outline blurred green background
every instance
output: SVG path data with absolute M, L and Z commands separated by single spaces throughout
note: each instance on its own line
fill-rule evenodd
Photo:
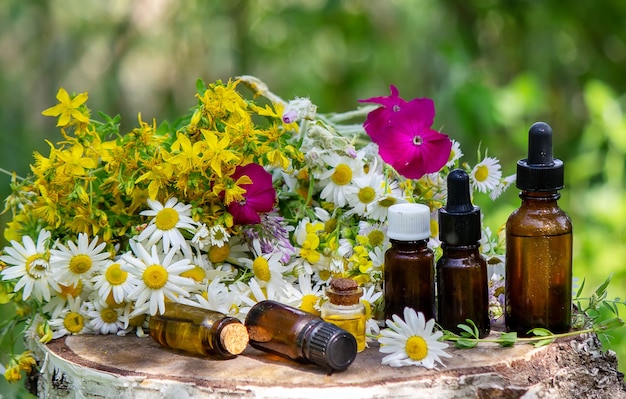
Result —
M 626 297 L 626 161 L 626 2 L 619 0 L 569 2 L 566 7 L 562 1 L 497 0 L 294 0 L 290 1 L 116 0 L 2 0 L 0 12 L 0 167 L 26 175 L 35 150 L 48 154 L 46 140 L 59 141 L 54 118 L 44 118 L 40 111 L 56 103 L 55 96 L 60 85 L 70 92 L 89 91 L 89 108 L 122 117 L 123 131 L 135 127 L 139 111 L 144 121 L 174 119 L 194 104 L 195 82 L 198 77 L 208 82 L 248 73 L 264 80 L 274 92 L 286 99 L 309 96 L 321 112 L 350 110 L 358 106 L 357 99 L 388 94 L 389 83 L 397 86 L 404 98 L 431 97 L 438 110 L 434 126 L 461 142 L 467 162 L 475 162 L 478 144 L 501 160 L 504 174 L 515 173 L 515 162 L 526 155 L 527 128 L 538 119 L 550 123 L 554 131 L 555 156 L 564 160 L 566 167 L 566 184 L 560 204 L 572 217 L 574 228 L 574 275 L 587 280 L 588 293 L 614 272 L 609 295 Z M 494 202 L 482 197 L 476 199 L 486 217 L 486 223 L 495 231 L 519 204 L 515 188 Z M 618 352 L 621 371 L 626 370 L 626 341 L 622 327 L 608 347 Z M 1 377 L 0 390 L 7 398 L 24 396 L 20 383 L 9 386 Z M 0 198 L 7 197 L 10 178 L 0 176 Z M 13 310 L 5 304 L 0 312 L 7 315 Z

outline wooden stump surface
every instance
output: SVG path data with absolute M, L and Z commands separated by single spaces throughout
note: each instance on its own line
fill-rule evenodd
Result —
M 67 337 L 44 344 L 29 342 L 39 361 L 38 394 L 40 398 L 273 398 L 343 398 L 426 398 L 430 399 L 465 398 L 626 398 L 624 376 L 617 371 L 617 361 L 614 352 L 602 352 L 596 335 L 587 334 L 561 340 L 541 348 L 521 344 L 507 349 L 484 343 L 473 349 L 447 349 L 453 357 L 443 359 L 446 365 L 436 370 L 428 370 L 421 367 L 394 368 L 381 365 L 382 356 L 376 343 L 359 354 L 347 371 L 328 374 L 315 366 L 296 362 L 249 348 L 235 359 L 219 360 L 190 355 L 161 347 L 149 337 L 86 335 Z

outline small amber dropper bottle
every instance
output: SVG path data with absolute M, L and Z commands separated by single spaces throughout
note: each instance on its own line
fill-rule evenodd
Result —
M 388 211 L 388 229 L 387 234 L 390 240 L 391 246 L 385 253 L 384 274 L 384 319 L 391 319 L 394 314 L 402 317 L 405 307 L 413 308 L 417 312 L 422 312 L 427 320 L 435 317 L 435 293 L 434 256 L 433 251 L 427 246 L 430 235 L 430 209 L 427 205 L 412 203 L 392 205 Z
M 437 321 L 445 329 L 457 333 L 461 332 L 457 324 L 467 324 L 468 318 L 476 324 L 481 338 L 487 336 L 490 330 L 487 265 L 485 260 L 479 251 L 479 242 L 481 235 L 481 223 L 480 208 L 472 204 L 470 197 L 469 175 L 461 169 L 455 169 L 448 174 L 447 181 L 448 197 L 446 206 L 439 209 L 439 236 L 442 243 L 442 255 L 436 264 L 437 276 Z
M 567 214 L 559 208 L 557 201 L 560 197 L 558 190 L 563 188 L 564 177 L 562 160 L 553 158 L 552 145 L 552 130 L 549 125 L 538 121 L 529 129 L 528 158 L 517 162 L 517 186 L 520 190 L 521 206 L 509 216 L 506 226 L 505 322 L 507 329 L 525 337 L 532 328 L 545 328 L 554 333 L 568 332 L 571 327 L 572 295 L 572 223 Z
M 352 363 L 356 356 L 357 350 L 356 340 L 352 334 L 331 323 L 325 322 L 322 318 L 293 307 L 272 300 L 267 300 L 256 303 L 249 311 L 246 317 L 245 323 L 249 333 L 251 347 L 306 363 L 307 362 L 332 371 L 343 371 Z
M 151 337 L 160 344 L 166 347 L 182 350 L 191 353 L 220 358 L 231 358 L 243 352 L 247 346 L 249 338 L 246 327 L 236 318 L 229 317 L 219 312 L 213 311 L 178 303 L 167 303 L 165 311 L 162 315 L 155 315 L 150 318 L 149 329 Z
M 355 337 L 357 344 L 357 351 L 360 352 L 364 350 L 366 346 L 365 326 L 366 324 L 366 310 L 364 304 L 360 302 L 363 291 L 354 280 L 346 278 L 333 278 L 329 286 L 325 292 L 328 299 L 321 307 L 321 317 L 326 321 L 336 325 L 349 332 Z

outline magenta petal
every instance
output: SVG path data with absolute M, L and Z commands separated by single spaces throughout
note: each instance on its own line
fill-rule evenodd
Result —
M 276 192 L 272 183 L 272 176 L 262 166 L 253 163 L 237 167 L 237 168 L 231 177 L 235 180 L 244 175 L 249 177 L 253 184 L 245 184 L 240 187 L 246 189 L 244 196 L 244 201 L 238 202 L 233 202 L 228 206 L 228 210 L 233 216 L 234 224 L 254 224 L 260 222 L 259 212 L 268 212 L 273 209 L 276 198 Z
M 358 100 L 359 102 L 366 103 L 374 103 L 379 104 L 391 110 L 396 105 L 401 105 L 406 103 L 406 100 L 402 99 L 399 95 L 399 91 L 394 85 L 390 85 L 390 89 L 391 95 L 389 96 L 381 96 L 369 98 L 368 99 Z
M 272 185 L 260 191 L 257 189 L 246 195 L 247 203 L 251 206 L 258 212 L 270 212 L 274 207 L 276 196 L 276 192 Z
M 228 211 L 233 216 L 233 220 L 234 224 L 238 225 L 251 224 L 257 224 L 261 222 L 261 218 L 257 211 L 247 204 L 241 204 L 237 202 L 232 202 L 228 207 Z
M 401 112 L 397 113 L 396 117 L 410 118 L 415 123 L 426 128 L 430 128 L 434 122 L 435 112 L 434 102 L 429 98 L 417 98 L 408 102 Z
M 419 131 L 414 130 L 415 125 L 404 125 L 400 126 L 389 127 L 386 132 L 386 140 L 379 144 L 379 153 L 382 159 L 393 167 L 398 173 L 407 178 L 414 179 L 418 179 L 427 173 L 433 173 L 439 171 L 448 161 L 451 149 L 452 143 L 447 136 L 430 129 Z M 422 143 L 417 146 L 413 141 L 415 136 L 420 136 Z

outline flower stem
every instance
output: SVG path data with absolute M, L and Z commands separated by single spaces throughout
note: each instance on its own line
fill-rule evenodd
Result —
M 17 175 L 13 172 L 11 172 L 3 168 L 0 168 L 0 172 L 1 172 L 9 176 L 13 176 L 18 180 L 22 181 L 26 179 Z

